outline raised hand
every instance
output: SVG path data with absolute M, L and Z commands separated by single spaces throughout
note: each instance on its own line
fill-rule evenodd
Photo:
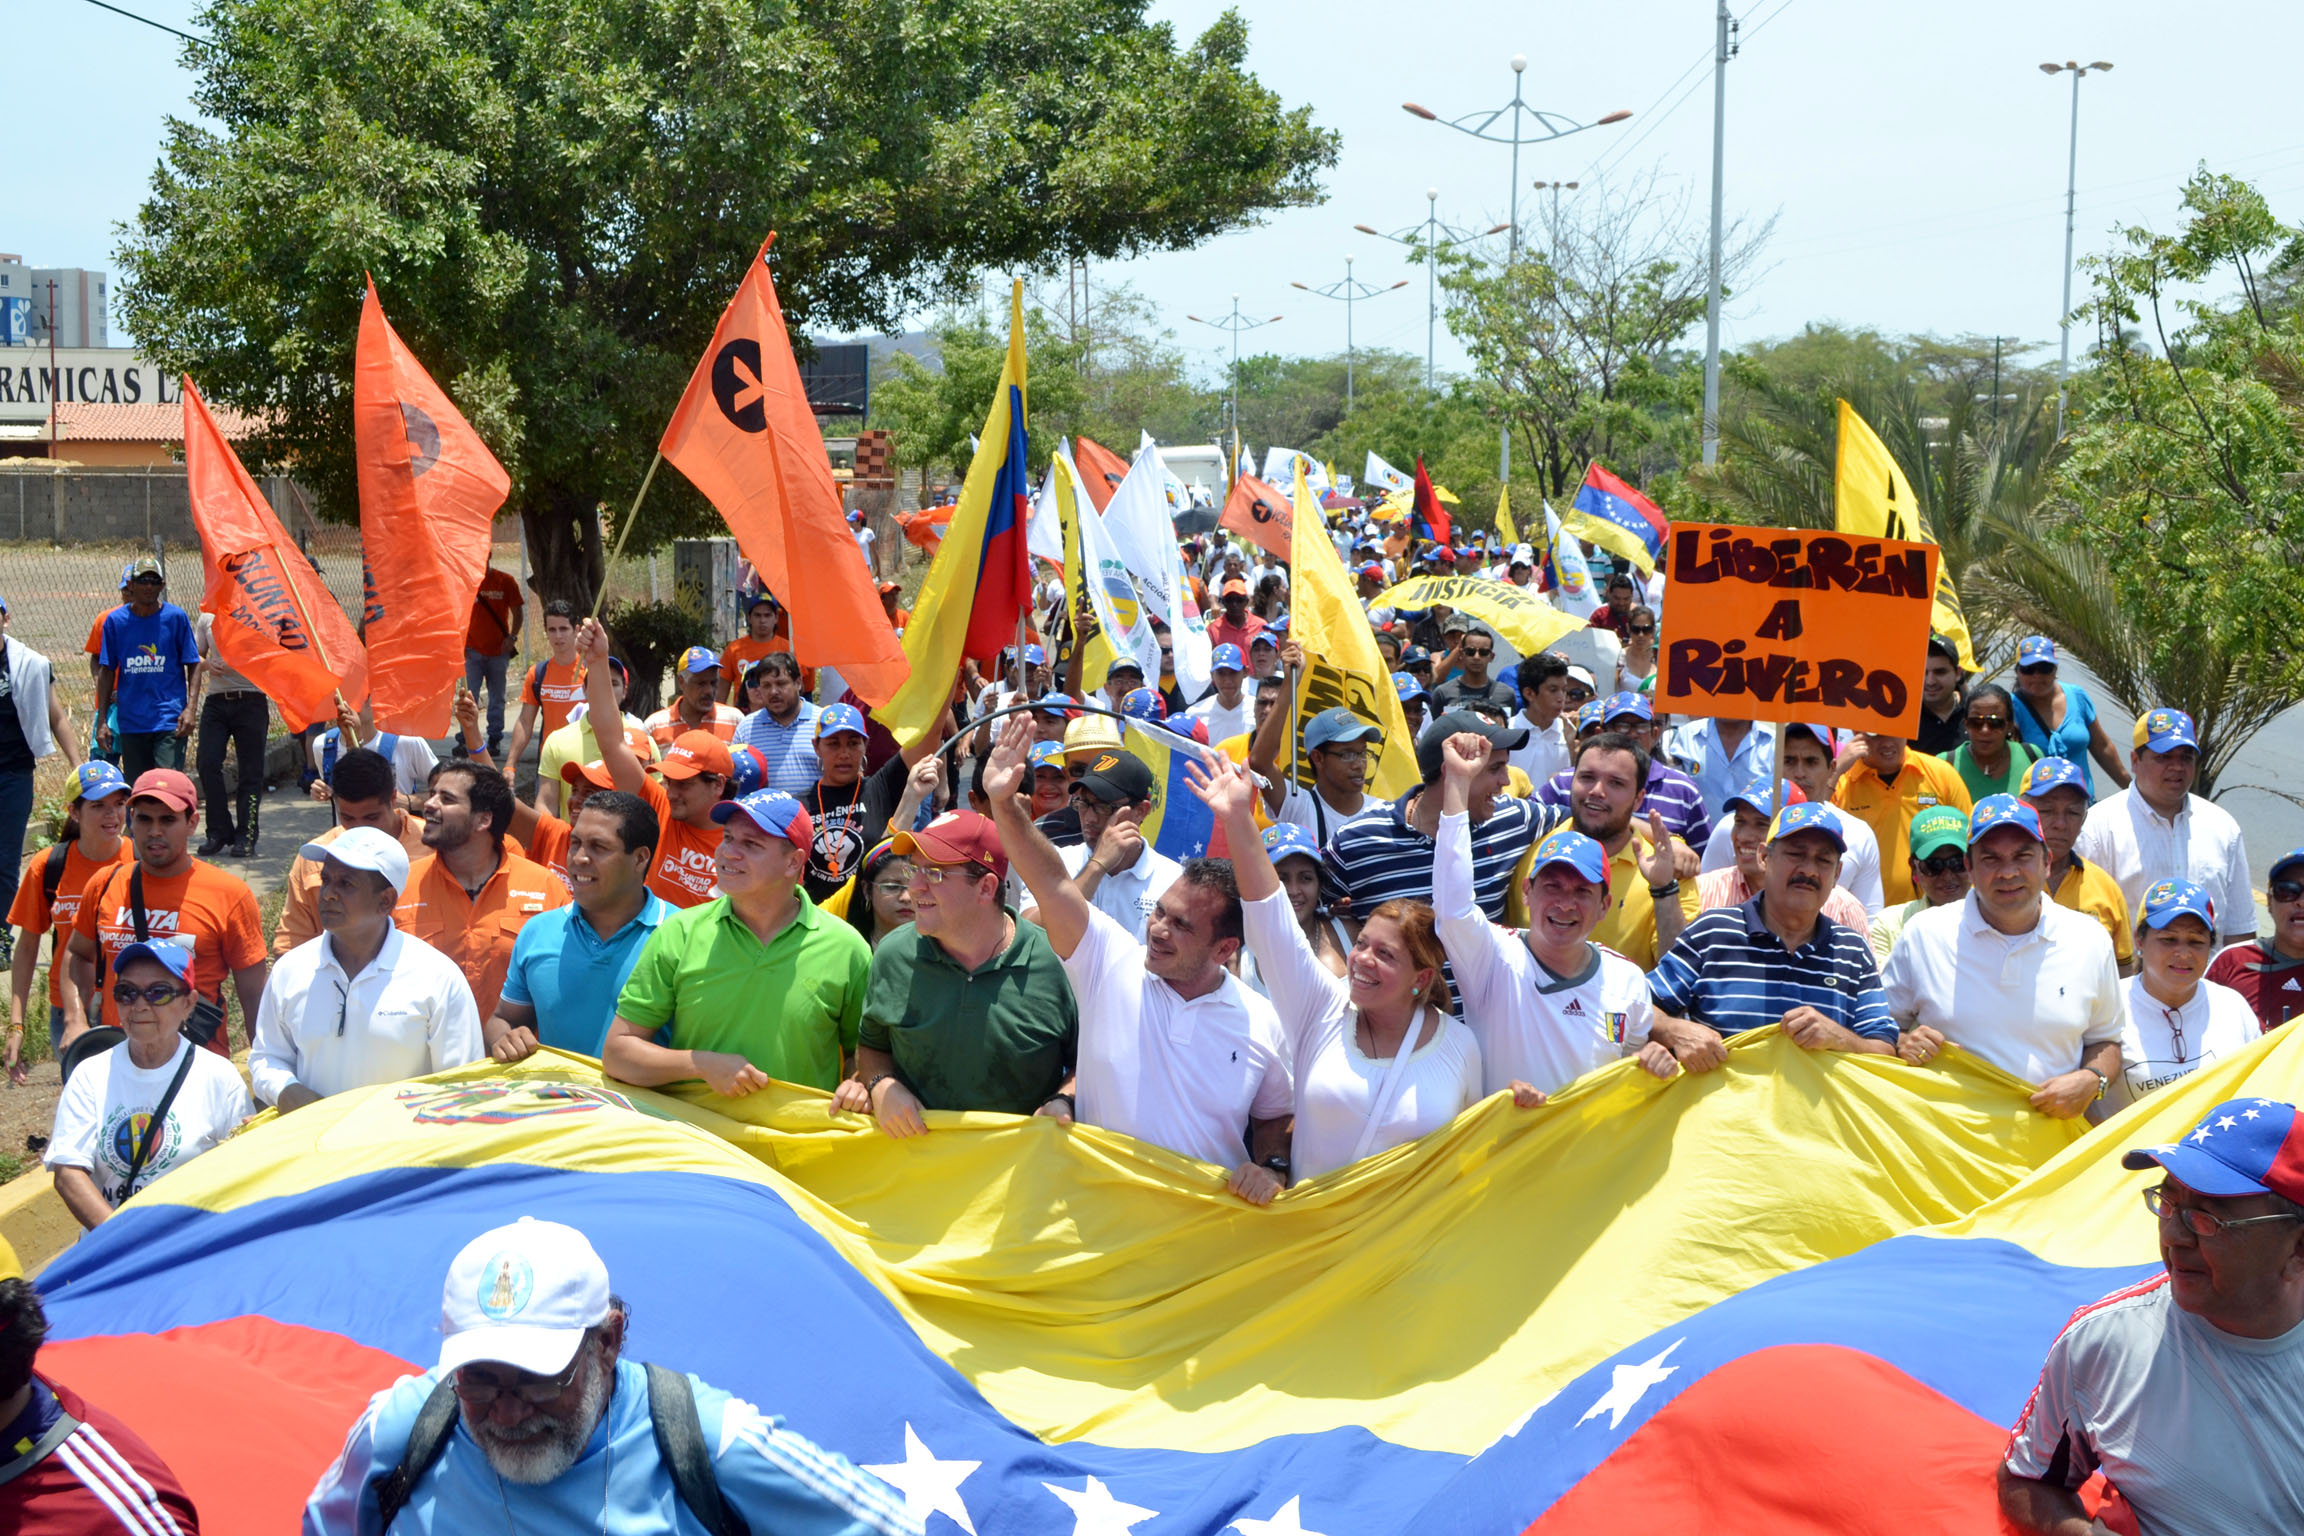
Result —
M 1001 724 L 995 749 L 983 766 L 981 785 L 988 799 L 995 805 L 1014 798 L 1029 781 L 1029 756 L 1035 734 L 1032 717 L 1027 713 L 1007 717 Z
M 1245 818 L 1252 827 L 1256 786 L 1246 767 L 1219 756 L 1212 762 L 1204 758 L 1187 763 L 1187 783 L 1195 795 L 1208 805 L 1218 819 L 1233 823 Z
M 1638 860 L 1639 872 L 1651 887 L 1661 887 L 1671 884 L 1677 879 L 1676 860 L 1672 839 L 1658 812 L 1652 809 L 1646 814 L 1647 847 Z
M 1450 736 L 1443 744 L 1443 771 L 1448 780 L 1468 785 L 1486 766 L 1491 745 L 1486 738 L 1474 732 L 1459 732 Z
M 608 666 L 610 658 L 609 638 L 604 627 L 597 618 L 588 618 L 579 626 L 576 642 L 579 657 L 588 668 Z

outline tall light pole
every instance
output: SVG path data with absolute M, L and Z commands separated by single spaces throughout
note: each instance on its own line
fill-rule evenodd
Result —
M 1356 231 L 1403 245 L 1422 254 L 1428 277 L 1427 365 L 1425 385 L 1428 395 L 1433 391 L 1435 382 L 1434 360 L 1438 311 L 1436 297 L 1437 252 L 1506 230 L 1510 226 L 1500 223 L 1478 233 L 1461 230 L 1436 220 L 1437 188 L 1427 188 L 1428 211 L 1426 220 L 1391 232 L 1380 231 L 1365 223 L 1353 226 Z
M 2075 231 L 2078 95 L 2080 78 L 2091 72 L 2107 72 L 2114 67 L 2111 63 L 2099 60 L 2083 65 L 2073 61 L 2039 64 L 2040 71 L 2051 76 L 2065 72 L 2072 74 L 2071 122 L 2068 158 L 2067 218 L 2063 284 L 2063 302 L 2060 317 L 2061 342 L 2058 381 L 2057 418 L 2057 436 L 2061 440 L 2065 426 L 2067 381 L 2069 362 L 2069 322 L 2072 306 L 2071 293 Z
M 1283 317 L 1279 315 L 1260 320 L 1244 317 L 1240 310 L 1240 294 L 1231 295 L 1232 308 L 1228 317 L 1216 321 L 1189 314 L 1187 319 L 1221 330 L 1229 331 L 1232 336 L 1232 356 L 1230 380 L 1230 419 L 1237 444 L 1238 424 L 1238 401 L 1237 396 L 1240 336 L 1243 331 L 1252 330 L 1278 321 Z
M 1354 397 L 1354 348 L 1352 311 L 1355 301 L 1389 292 L 1407 286 L 1407 280 L 1403 279 L 1388 287 L 1376 287 L 1356 280 L 1352 274 L 1353 255 L 1345 256 L 1346 276 L 1341 282 L 1314 289 L 1301 282 L 1291 282 L 1290 286 L 1324 298 L 1339 299 L 1346 303 L 1347 326 L 1347 414 L 1352 408 Z
M 1738 50 L 1738 24 L 1730 15 L 1726 0 L 1716 0 L 1715 103 L 1708 283 L 1706 313 L 1707 335 L 1701 439 L 1701 463 L 1711 466 L 1717 462 L 1719 437 L 1720 313 L 1722 298 L 1722 247 L 1723 243 L 1725 67 Z
M 1549 190 L 1551 194 L 1551 204 L 1549 214 L 1549 224 L 1552 234 L 1555 253 L 1557 248 L 1557 234 L 1559 219 L 1559 195 L 1562 190 L 1574 191 L 1580 188 L 1580 181 L 1547 181 L 1539 180 L 1532 183 L 1532 189 L 1540 192 Z
M 1515 54 L 1510 61 L 1515 78 L 1515 93 L 1511 102 L 1492 110 L 1471 112 L 1453 120 L 1440 119 L 1436 113 L 1414 102 L 1403 103 L 1403 110 L 1428 121 L 1437 121 L 1481 140 L 1511 145 L 1508 264 L 1516 260 L 1519 244 L 1518 198 L 1520 189 L 1518 166 L 1520 145 L 1550 142 L 1598 126 L 1617 124 L 1632 118 L 1631 111 L 1619 109 L 1588 124 L 1526 106 L 1521 90 L 1527 62 L 1525 55 Z M 1509 481 L 1509 425 L 1500 428 L 1500 478 Z M 1522 132 L 1523 118 L 1529 122 L 1532 131 Z

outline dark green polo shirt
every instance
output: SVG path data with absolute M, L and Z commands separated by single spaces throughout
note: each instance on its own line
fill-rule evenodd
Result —
M 1018 919 L 1012 945 L 975 972 L 965 971 L 935 942 L 908 924 L 889 933 L 873 951 L 859 1035 L 860 1044 L 892 1055 L 898 1075 L 928 1109 L 1032 1113 L 1060 1088 L 1075 1061 L 1078 1013 L 1069 980 L 1042 929 Z

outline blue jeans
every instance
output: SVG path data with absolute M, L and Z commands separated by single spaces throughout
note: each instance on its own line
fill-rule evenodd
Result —
M 119 765 L 123 774 L 132 783 L 145 772 L 158 767 L 182 770 L 185 764 L 185 739 L 171 730 L 153 732 L 114 732 L 119 749 Z
M 25 834 L 34 805 L 33 773 L 0 774 L 0 857 L 7 867 L 0 874 L 0 900 L 12 902 L 20 877 Z
M 501 756 L 510 653 L 492 656 L 467 648 L 465 652 L 465 675 L 467 686 L 476 698 L 486 689 L 488 752 L 493 757 Z M 462 733 L 457 732 L 457 741 L 469 751 L 471 743 L 462 742 Z

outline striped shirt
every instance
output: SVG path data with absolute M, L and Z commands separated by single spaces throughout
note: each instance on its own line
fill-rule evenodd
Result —
M 1711 823 L 1702 792 L 1693 777 L 1652 755 L 1644 793 L 1635 811 L 1636 821 L 1644 826 L 1646 814 L 1654 809 L 1668 831 L 1694 850 L 1704 851 L 1711 837 Z M 1574 766 L 1557 773 L 1538 790 L 1536 798 L 1545 805 L 1564 808 L 1570 804 Z
M 1379 905 L 1394 898 L 1432 902 L 1436 843 L 1406 819 L 1419 789 L 1384 808 L 1374 809 L 1335 829 L 1326 847 L 1324 890 L 1329 902 L 1348 897 L 1352 915 L 1363 920 Z M 1566 811 L 1558 807 L 1499 796 L 1488 818 L 1470 827 L 1476 905 L 1490 921 L 1501 922 L 1505 916 L 1507 887 L 1514 866 L 1531 845 L 1569 821 Z
M 1726 1037 L 1779 1022 L 1787 1012 L 1806 1005 L 1858 1035 L 1893 1043 L 1898 1037 L 1867 936 L 1819 915 L 1812 935 L 1797 951 L 1788 951 L 1763 921 L 1761 896 L 1739 906 L 1704 912 L 1690 924 L 1648 977 L 1657 1011 L 1705 1024 Z
M 752 747 L 760 753 L 768 769 L 763 787 L 798 796 L 810 788 L 820 777 L 820 763 L 814 747 L 819 706 L 803 698 L 791 724 L 780 726 L 764 708 L 746 715 L 732 738 L 735 745 Z
M 27 1408 L 13 1424 L 2 1426 L 11 1434 L 0 1455 L 2 1465 L 45 1450 L 0 1485 L 0 1528 L 14 1536 L 96 1536 L 117 1531 L 126 1536 L 193 1536 L 200 1528 L 193 1505 L 174 1473 L 149 1446 L 107 1411 L 86 1402 L 70 1389 L 34 1376 Z

